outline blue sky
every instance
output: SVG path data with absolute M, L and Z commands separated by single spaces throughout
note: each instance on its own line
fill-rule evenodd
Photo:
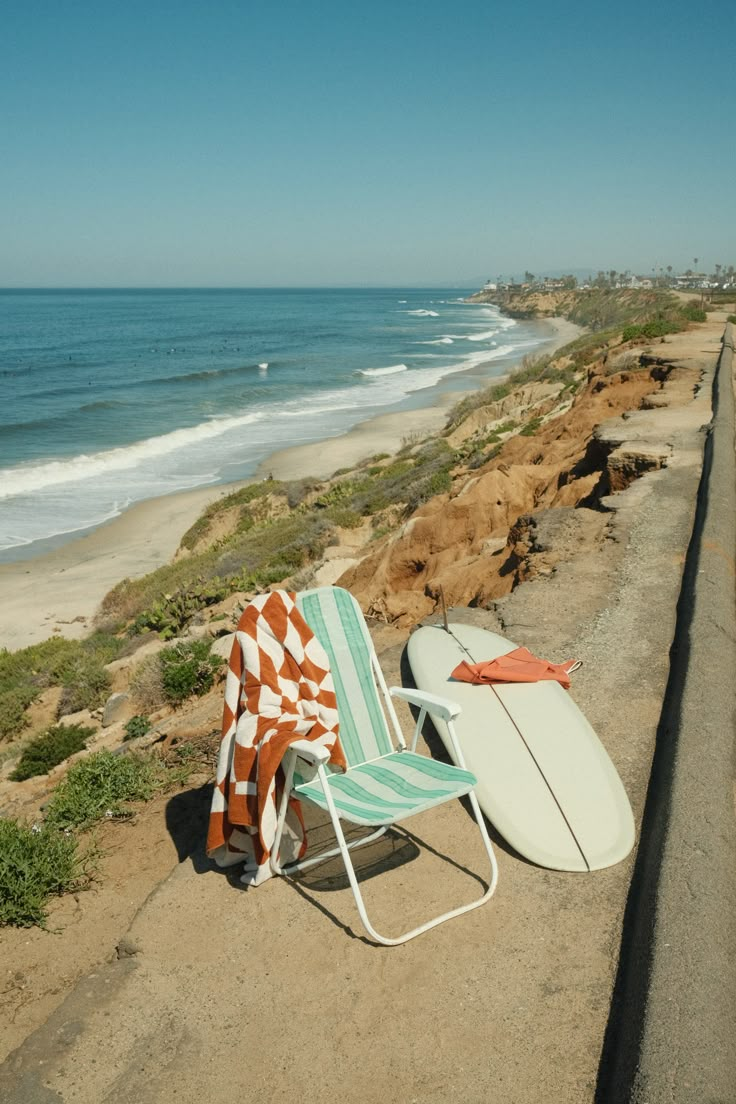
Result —
M 503 273 L 605 267 L 650 272 L 655 265 L 681 267 L 736 263 L 736 221 L 733 208 L 735 95 L 731 69 L 732 6 L 723 0 L 701 5 L 653 0 L 618 3 L 445 3 L 372 0 L 371 4 L 177 0 L 139 2 L 4 0 L 0 43 L 0 286 L 183 286 L 460 284 Z

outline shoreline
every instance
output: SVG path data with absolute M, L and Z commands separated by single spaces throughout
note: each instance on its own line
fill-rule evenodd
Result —
M 433 402 L 425 406 L 384 413 L 363 421 L 339 436 L 279 450 L 262 460 L 254 478 L 192 489 L 136 503 L 115 518 L 86 533 L 36 557 L 0 564 L 0 602 L 3 610 L 0 647 L 15 651 L 57 635 L 76 640 L 88 635 L 95 612 L 106 593 L 124 578 L 139 578 L 173 559 L 182 537 L 210 503 L 268 475 L 287 480 L 309 475 L 326 480 L 340 468 L 353 466 L 376 452 L 396 452 L 407 437 L 436 435 L 445 425 L 447 411 L 465 392 L 448 390 L 435 396 Z M 552 352 L 571 341 L 582 330 L 563 318 L 540 320 L 552 330 L 551 337 L 532 351 L 537 354 Z M 480 381 L 475 391 L 506 377 L 499 376 Z

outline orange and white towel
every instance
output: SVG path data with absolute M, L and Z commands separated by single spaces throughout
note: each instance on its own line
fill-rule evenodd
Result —
M 307 739 L 331 752 L 330 764 L 345 769 L 345 759 L 339 742 L 336 700 L 327 655 L 296 607 L 294 594 L 278 590 L 254 599 L 244 612 L 237 627 L 226 680 L 221 743 L 207 839 L 207 851 L 221 867 L 245 861 L 243 883 L 256 885 L 270 877 L 269 855 L 276 831 L 277 801 L 281 788 L 280 766 L 287 748 L 296 740 Z M 281 845 L 281 861 L 285 863 L 301 858 L 307 846 L 299 802 L 293 801 Z
M 451 677 L 461 681 L 476 683 L 520 683 L 553 680 L 557 681 L 566 689 L 570 688 L 570 674 L 580 666 L 580 661 L 573 660 L 560 664 L 554 664 L 537 657 L 523 647 L 518 647 L 510 652 L 495 659 L 472 664 L 464 660 L 451 672 Z

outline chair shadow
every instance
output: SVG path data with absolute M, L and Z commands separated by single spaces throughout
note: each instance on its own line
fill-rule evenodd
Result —
M 175 845 L 180 863 L 189 860 L 196 874 L 215 873 L 226 878 L 234 889 L 246 893 L 254 887 L 241 884 L 240 866 L 221 868 L 206 855 L 206 835 L 214 785 L 210 783 L 175 794 L 166 805 L 166 826 Z M 426 850 L 484 886 L 484 879 L 401 825 L 389 828 L 383 837 L 350 851 L 358 881 L 363 883 L 381 874 L 414 861 Z M 348 888 L 349 882 L 341 856 L 328 857 L 306 870 L 285 873 L 286 878 L 297 893 L 314 906 L 334 924 L 351 937 L 373 946 L 373 942 L 344 923 L 319 899 L 320 895 Z M 308 856 L 334 847 L 336 843 L 331 822 L 317 806 L 305 805 L 303 810 L 309 843 Z M 432 722 L 427 715 L 421 733 L 431 755 L 441 761 L 452 762 Z M 499 834 L 486 818 L 486 826 L 494 846 L 527 865 L 535 865 L 516 852 Z M 402 686 L 415 687 L 405 647 L 399 660 Z M 346 839 L 349 844 L 367 834 L 370 830 L 343 823 Z M 460 801 L 467 815 L 474 819 L 470 804 L 465 796 Z M 415 723 L 419 713 L 418 707 L 410 706 Z
M 477 882 L 484 890 L 488 884 L 476 873 L 437 849 L 420 837 L 400 825 L 388 829 L 385 835 L 366 845 L 351 850 L 351 857 L 357 878 L 361 886 L 372 878 L 420 858 L 423 851 L 427 851 Z M 372 947 L 376 946 L 375 942 L 363 932 L 360 926 L 353 927 L 341 921 L 318 896 L 322 894 L 348 888 L 350 884 L 341 856 L 330 856 L 310 869 L 285 874 L 292 888 L 349 937 Z M 318 844 L 317 850 L 334 846 L 335 840 L 331 823 L 328 819 L 310 823 L 307 819 L 307 831 L 311 842 Z M 365 829 L 348 830 L 348 826 L 343 824 L 346 840 L 349 844 L 366 833 Z

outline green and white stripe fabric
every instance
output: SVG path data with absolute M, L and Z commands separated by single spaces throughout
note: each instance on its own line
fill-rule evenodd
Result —
M 331 794 L 339 817 L 356 824 L 377 826 L 391 824 L 439 804 L 451 797 L 462 797 L 476 785 L 476 777 L 470 772 L 409 751 L 391 753 L 373 762 L 367 762 L 352 768 L 345 774 L 334 773 L 327 776 Z M 328 808 L 321 783 L 317 780 L 296 786 L 294 792 L 325 810 Z
M 349 768 L 393 752 L 393 747 L 376 685 L 371 663 L 373 648 L 362 611 L 353 596 L 342 587 L 324 587 L 297 594 L 297 607 L 328 656 L 337 699 L 340 740 Z

